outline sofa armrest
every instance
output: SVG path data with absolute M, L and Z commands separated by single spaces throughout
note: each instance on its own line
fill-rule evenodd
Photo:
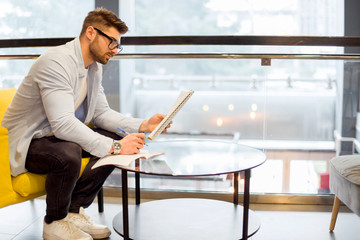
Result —
M 6 128 L 2 127 L 0 127 L 0 183 L 1 181 L 0 188 L 0 195 L 4 195 L 3 194 L 8 192 L 9 191 L 13 191 L 12 184 L 10 168 L 9 157 L 8 135 L 8 132 Z

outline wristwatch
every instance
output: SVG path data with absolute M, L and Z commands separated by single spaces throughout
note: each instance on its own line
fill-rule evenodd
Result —
M 113 146 L 112 144 L 113 150 L 113 154 L 115 155 L 119 155 L 121 151 L 122 146 L 121 145 L 119 141 L 115 140 L 113 140 Z

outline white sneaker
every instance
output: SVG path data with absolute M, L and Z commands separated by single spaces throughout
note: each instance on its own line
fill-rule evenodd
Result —
M 88 216 L 84 213 L 84 209 L 81 207 L 79 211 L 79 213 L 70 213 L 68 214 L 69 220 L 70 221 L 77 227 L 83 231 L 89 234 L 95 239 L 101 239 L 109 237 L 111 233 L 107 226 L 96 224 L 92 222 L 89 216 Z
M 68 219 L 68 217 L 65 218 L 57 221 L 53 221 L 52 223 L 48 224 L 44 221 L 43 228 L 43 238 L 46 240 L 92 240 L 93 238 L 88 234 L 82 231 L 72 224 Z

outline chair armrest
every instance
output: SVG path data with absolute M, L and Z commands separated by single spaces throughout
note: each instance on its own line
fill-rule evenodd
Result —
M 0 188 L 0 195 L 2 195 L 3 191 L 7 192 L 8 191 L 13 191 L 12 185 L 10 168 L 9 157 L 8 133 L 7 129 L 3 127 L 0 127 L 0 183 L 1 181 Z

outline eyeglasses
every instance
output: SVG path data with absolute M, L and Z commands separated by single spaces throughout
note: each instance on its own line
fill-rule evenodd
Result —
M 108 46 L 109 49 L 112 50 L 117 49 L 117 53 L 120 53 L 121 52 L 123 48 L 117 43 L 118 42 L 100 30 L 94 27 L 95 30 L 101 35 L 105 37 L 110 40 L 110 42 Z

